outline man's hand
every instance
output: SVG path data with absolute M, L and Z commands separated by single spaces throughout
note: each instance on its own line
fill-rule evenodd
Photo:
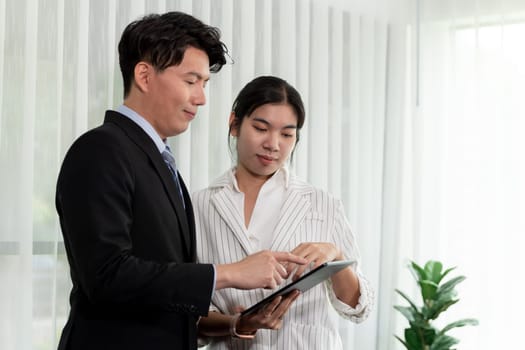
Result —
M 306 259 L 288 252 L 274 252 L 266 250 L 249 256 L 238 262 L 230 264 L 216 265 L 216 289 L 219 289 L 231 287 L 239 289 L 253 289 L 260 288 L 273 289 L 280 285 L 288 276 L 290 272 L 282 265 L 303 265 L 307 263 Z

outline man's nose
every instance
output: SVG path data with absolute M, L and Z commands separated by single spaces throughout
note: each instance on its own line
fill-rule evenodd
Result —
M 205 105 L 206 101 L 206 99 L 205 88 L 202 86 L 200 86 L 196 88 L 193 95 L 192 103 L 195 105 L 200 105 L 198 106 Z

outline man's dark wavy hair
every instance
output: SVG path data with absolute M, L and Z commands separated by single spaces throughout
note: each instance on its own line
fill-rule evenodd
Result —
M 130 23 L 125 29 L 121 37 L 118 47 L 120 68 L 122 73 L 124 86 L 124 98 L 129 94 L 134 76 L 134 70 L 137 63 L 143 61 L 150 63 L 157 71 L 162 71 L 171 66 L 181 64 L 186 48 L 191 47 L 200 49 L 206 52 L 208 56 L 212 73 L 218 72 L 226 62 L 226 56 L 228 52 L 226 45 L 220 39 L 220 32 L 218 28 L 207 25 L 193 16 L 180 12 L 169 12 L 164 14 L 152 14 Z

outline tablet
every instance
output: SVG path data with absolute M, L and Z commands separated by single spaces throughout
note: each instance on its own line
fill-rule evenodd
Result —
M 294 290 L 298 290 L 304 292 L 325 280 L 337 272 L 355 263 L 355 260 L 345 260 L 339 261 L 327 262 L 304 274 L 297 280 L 288 284 L 242 312 L 241 315 L 245 316 L 256 312 L 270 302 L 277 296 L 283 296 Z

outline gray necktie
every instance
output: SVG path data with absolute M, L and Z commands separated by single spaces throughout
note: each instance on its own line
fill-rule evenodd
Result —
M 177 169 L 174 157 L 170 150 L 169 146 L 166 145 L 166 149 L 162 152 L 162 156 L 171 173 L 180 196 L 183 206 L 185 207 L 184 197 L 183 196 L 182 189 L 177 172 Z

